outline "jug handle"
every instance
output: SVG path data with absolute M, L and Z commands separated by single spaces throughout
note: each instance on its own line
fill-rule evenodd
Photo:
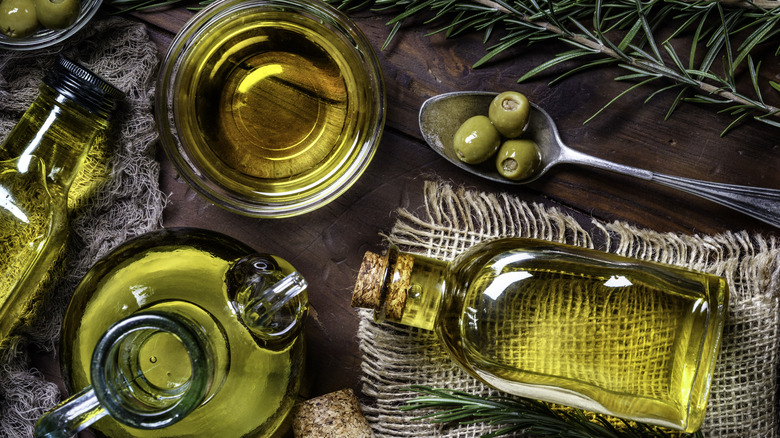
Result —
M 285 274 L 275 258 L 269 254 L 253 253 L 237 259 L 226 274 L 226 281 L 231 302 L 241 322 L 255 338 L 265 343 L 265 347 L 282 346 L 297 336 L 308 313 L 308 302 L 305 292 L 308 285 L 303 276 L 297 271 Z
M 101 406 L 92 387 L 88 386 L 78 393 L 70 397 L 45 414 L 36 422 L 34 434 L 36 438 L 68 438 L 78 433 L 106 415 L 107 411 Z

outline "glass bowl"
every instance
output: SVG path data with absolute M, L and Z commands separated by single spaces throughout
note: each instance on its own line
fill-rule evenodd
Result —
M 373 158 L 384 127 L 386 102 L 382 73 L 372 47 L 357 26 L 338 10 L 317 0 L 227 0 L 214 3 L 196 14 L 175 37 L 162 64 L 155 97 L 155 115 L 163 148 L 182 178 L 199 193 L 215 204 L 234 212 L 253 217 L 278 218 L 297 215 L 317 209 L 341 195 L 358 179 Z
M 42 49 L 63 42 L 83 28 L 92 18 L 97 12 L 102 4 L 102 0 L 81 0 L 79 15 L 76 20 L 70 27 L 63 29 L 49 29 L 43 28 L 31 35 L 26 37 L 13 38 L 0 33 L 0 49 L 23 51 Z

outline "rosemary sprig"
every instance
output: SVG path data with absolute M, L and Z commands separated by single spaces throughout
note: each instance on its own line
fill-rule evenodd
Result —
M 431 17 L 427 22 L 450 21 L 432 33 L 445 32 L 448 37 L 454 37 L 469 31 L 484 32 L 486 42 L 499 25 L 506 30 L 498 42 L 488 47 L 486 55 L 474 64 L 479 67 L 513 46 L 556 39 L 571 47 L 522 75 L 521 82 L 553 68 L 577 61 L 580 66 L 559 75 L 553 83 L 585 69 L 616 64 L 628 73 L 615 79 L 635 83 L 615 99 L 648 83 L 657 87 L 648 99 L 664 91 L 676 91 L 677 95 L 668 112 L 667 118 L 682 101 L 719 105 L 717 110 L 733 115 L 734 121 L 723 130 L 724 134 L 738 123 L 750 118 L 780 128 L 780 108 L 765 102 L 758 74 L 760 63 L 754 63 L 753 53 L 773 46 L 776 57 L 780 52 L 780 2 L 773 0 L 762 1 L 664 0 L 328 0 L 343 9 L 367 5 L 378 11 L 395 10 L 396 16 L 387 23 L 392 26 L 389 41 L 405 20 L 426 14 Z M 689 39 L 687 56 L 680 55 L 672 40 L 684 36 Z M 739 90 L 737 77 L 748 74 L 748 90 Z M 661 30 L 670 23 L 676 24 L 667 37 L 660 39 Z M 769 80 L 769 90 L 780 91 L 780 84 Z
M 436 389 L 416 384 L 408 389 L 424 395 L 408 401 L 406 405 L 399 408 L 404 411 L 423 410 L 433 410 L 437 411 L 417 418 L 426 419 L 439 423 L 457 423 L 462 424 L 485 423 L 498 427 L 498 429 L 481 436 L 485 438 L 497 437 L 514 433 L 521 433 L 540 438 L 666 438 L 675 437 L 704 438 L 700 431 L 693 434 L 667 433 L 661 429 L 643 424 L 619 420 L 616 425 L 602 417 L 588 418 L 583 411 L 576 409 L 554 410 L 547 404 L 523 398 L 506 396 L 480 397 L 456 390 Z
M 667 114 L 668 119 L 681 102 L 693 102 L 703 105 L 715 105 L 718 112 L 730 114 L 734 120 L 722 131 L 722 135 L 743 121 L 751 119 L 780 128 L 780 108 L 765 99 L 765 92 L 780 93 L 780 84 L 774 81 L 762 84 L 759 75 L 761 64 L 753 59 L 756 52 L 773 50 L 775 56 L 780 55 L 780 0 L 369 0 L 324 0 L 343 9 L 371 8 L 384 14 L 394 10 L 395 16 L 387 23 L 392 27 L 385 48 L 407 19 L 424 15 L 429 23 L 446 22 L 435 32 L 446 32 L 447 37 L 455 37 L 469 31 L 483 32 L 486 45 L 500 25 L 505 30 L 497 43 L 488 46 L 486 55 L 473 66 L 484 65 L 500 53 L 520 44 L 532 44 L 553 39 L 560 41 L 569 47 L 519 77 L 521 82 L 555 68 L 565 68 L 550 84 L 587 69 L 614 64 L 627 72 L 615 79 L 634 83 L 584 122 L 590 120 L 622 96 L 645 86 L 655 86 L 647 100 L 665 92 L 676 92 Z M 122 12 L 144 10 L 175 5 L 188 0 L 109 0 L 108 3 Z M 189 8 L 196 11 L 215 0 L 202 0 Z M 681 52 L 679 48 L 681 39 L 687 40 L 687 50 Z M 673 24 L 671 32 L 662 38 L 661 31 L 669 28 Z

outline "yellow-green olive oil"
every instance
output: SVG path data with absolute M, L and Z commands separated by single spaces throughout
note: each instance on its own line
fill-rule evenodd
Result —
M 283 197 L 277 201 L 288 202 L 305 195 L 309 187 L 321 180 L 337 180 L 356 158 L 356 152 L 372 133 L 366 127 L 370 82 L 361 60 L 346 40 L 336 35 L 319 21 L 304 16 L 273 11 L 237 12 L 214 30 L 203 34 L 184 60 L 179 75 L 179 93 L 174 112 L 181 139 L 199 167 L 220 185 L 251 195 Z
M 696 405 L 691 411 L 687 408 L 691 400 L 700 400 L 702 389 L 692 384 L 692 377 L 701 371 L 702 347 L 710 320 L 704 294 L 638 271 L 629 273 L 620 268 L 588 267 L 576 269 L 554 260 L 514 263 L 510 252 L 493 260 L 483 267 L 475 282 L 471 284 L 464 303 L 465 313 L 458 330 L 463 335 L 462 354 L 472 370 L 489 384 L 514 393 L 521 391 L 533 398 L 549 399 L 595 411 L 631 417 L 676 428 L 684 428 L 689 414 L 701 415 L 704 406 Z M 445 320 L 452 320 L 454 309 L 445 306 Z M 689 285 L 700 285 L 698 281 L 690 281 Z
M 0 340 L 4 340 L 21 317 L 29 315 L 31 303 L 41 296 L 40 284 L 48 277 L 48 271 L 54 261 L 59 259 L 64 240 L 60 235 L 65 226 L 52 222 L 64 219 L 65 213 L 64 200 L 56 197 L 53 200 L 48 188 L 43 166 L 38 160 L 34 160 L 28 172 L 20 174 L 4 166 L 0 167 L 0 304 L 3 320 L 0 324 Z M 5 164 L 16 164 L 12 160 Z
M 467 288 L 460 306 L 450 306 L 451 300 L 444 300 L 442 318 L 444 336 L 451 345 L 461 344 L 456 353 L 473 372 L 489 384 L 505 391 L 691 432 L 697 429 L 703 420 L 709 389 L 709 376 L 716 360 L 718 333 L 723 324 L 725 281 L 716 276 L 637 262 L 632 265 L 625 259 L 608 255 L 597 262 L 562 252 L 547 254 L 510 248 L 499 243 L 469 254 L 459 266 L 479 266 L 469 282 L 455 286 Z

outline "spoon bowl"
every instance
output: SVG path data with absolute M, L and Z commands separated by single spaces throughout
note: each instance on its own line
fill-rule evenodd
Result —
M 430 98 L 422 104 L 419 115 L 419 124 L 423 138 L 433 150 L 455 165 L 468 172 L 483 178 L 503 184 L 520 185 L 535 181 L 555 165 L 563 163 L 582 165 L 642 179 L 680 190 L 732 208 L 776 227 L 780 227 L 780 190 L 719 183 L 667 175 L 612 162 L 582 153 L 565 145 L 551 116 L 537 105 L 531 102 L 528 125 L 522 137 L 535 141 L 540 150 L 541 162 L 535 173 L 527 179 L 517 181 L 509 180 L 498 173 L 494 160 L 490 159 L 478 165 L 467 164 L 458 159 L 453 146 L 454 134 L 464 121 L 475 115 L 486 115 L 491 101 L 499 93 L 479 91 L 463 91 L 442 94 Z
M 489 105 L 498 93 L 490 92 L 470 92 L 466 91 L 441 94 L 430 98 L 423 103 L 419 115 L 419 123 L 423 137 L 430 147 L 449 161 L 464 170 L 480 177 L 500 183 L 516 185 L 527 184 L 539 178 L 559 161 L 562 143 L 557 128 L 549 114 L 537 105 L 531 102 L 528 125 L 523 137 L 535 141 L 539 147 L 541 158 L 540 165 L 531 177 L 521 180 L 510 180 L 500 175 L 496 168 L 495 160 L 490 159 L 478 165 L 468 164 L 458 159 L 452 142 L 456 131 L 465 120 L 476 115 L 486 115 Z

